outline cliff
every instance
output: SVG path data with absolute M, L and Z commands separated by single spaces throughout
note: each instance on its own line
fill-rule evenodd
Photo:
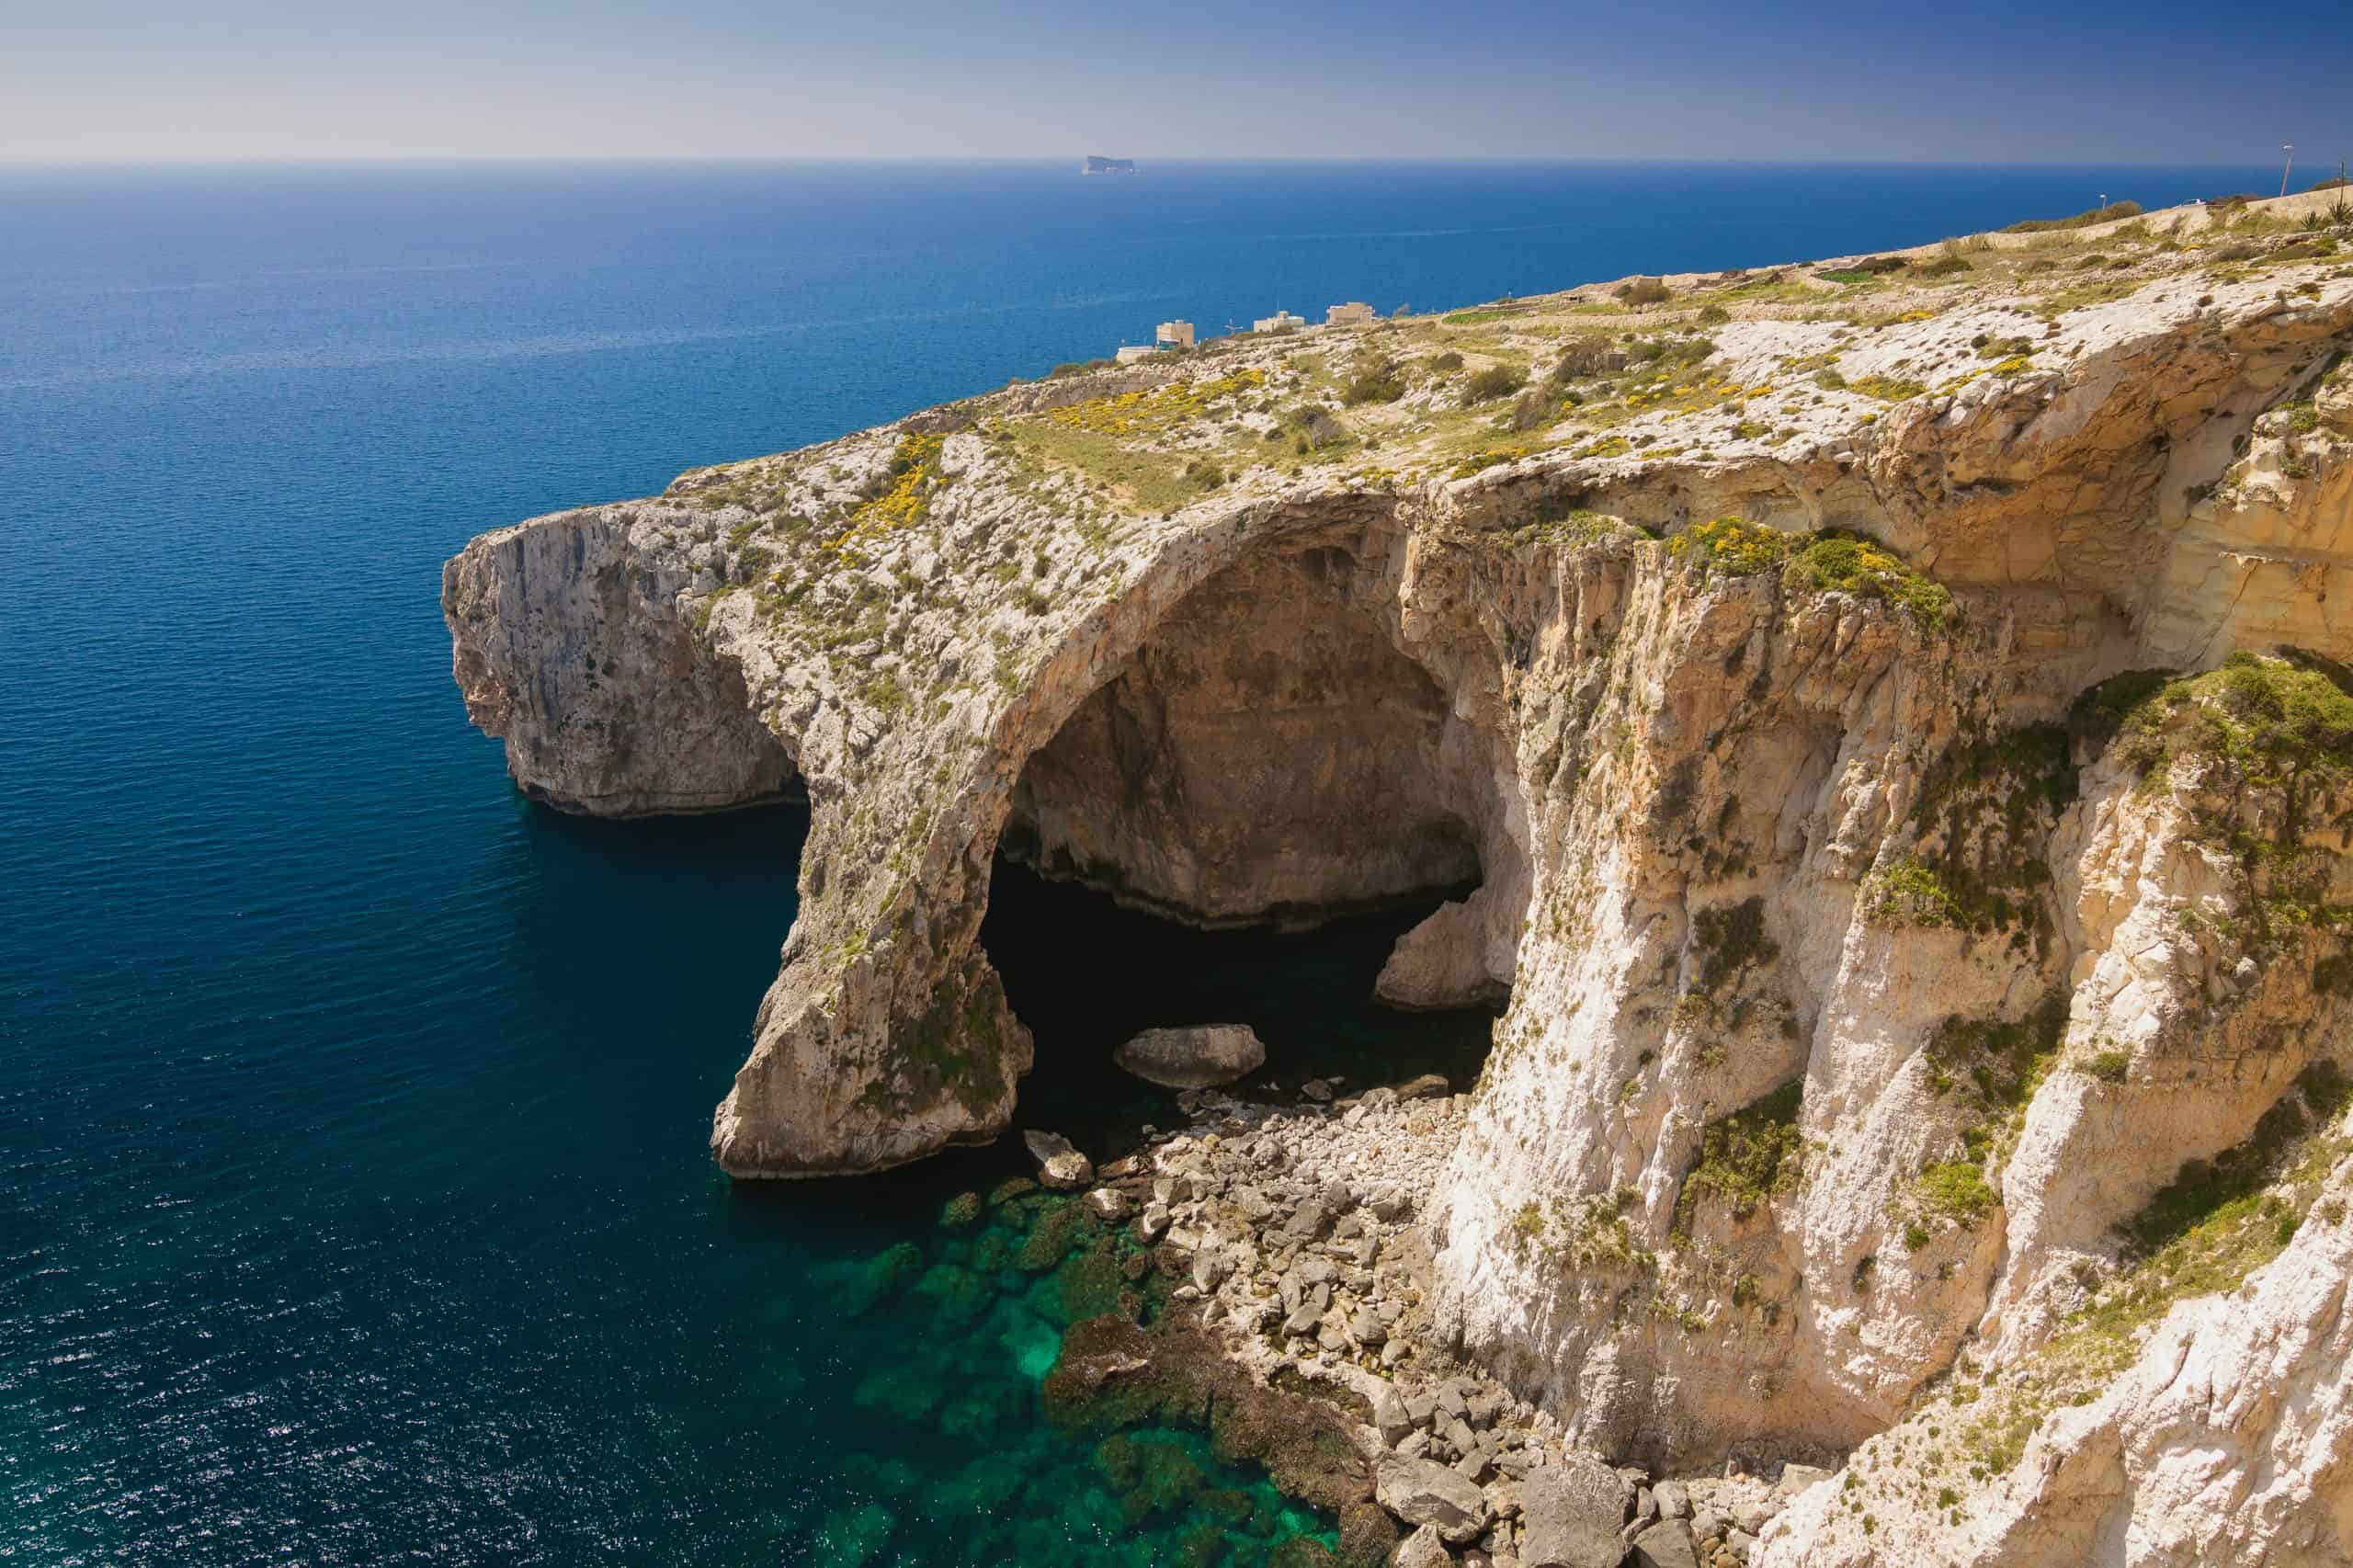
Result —
M 1766 1562 L 2342 1562 L 2353 1548 L 2342 1124 L 2353 728 L 2350 659 L 2353 265 L 2290 202 L 1736 274 L 1631 280 L 1434 317 L 1221 345 L 1127 370 L 1016 386 L 802 451 L 688 472 L 657 498 L 559 514 L 482 536 L 447 565 L 443 596 L 468 708 L 536 799 L 599 814 L 719 808 L 805 788 L 813 812 L 796 921 L 711 1144 L 740 1177 L 870 1171 L 1003 1130 L 1031 1051 L 976 937 L 998 848 L 1201 925 L 1299 922 L 1404 893 L 1478 884 L 1402 940 L 1381 991 L 1404 1006 L 1509 998 L 1427 1214 L 1436 1331 L 1613 1456 L 1690 1467 L 1738 1452 L 1851 1463 L 1771 1527 Z

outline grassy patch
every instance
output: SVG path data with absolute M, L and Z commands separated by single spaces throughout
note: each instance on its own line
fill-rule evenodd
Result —
M 1782 569 L 1786 586 L 1800 594 L 1840 593 L 1901 607 L 1930 631 L 1945 631 L 1957 618 L 1956 602 L 1944 585 L 1907 566 L 1901 559 L 1874 541 L 1838 530 L 1796 535 L 1733 517 L 1691 524 L 1668 542 L 1672 556 L 1699 565 L 1712 574 L 1738 577 Z
M 1912 569 L 1874 540 L 1837 531 L 1825 531 L 1814 536 L 1796 555 L 1790 578 L 1802 590 L 1843 592 L 1859 597 L 1873 598 L 1904 607 L 1932 630 L 1943 630 L 1956 614 L 1952 595 L 1944 585 Z
M 1954 1160 L 1934 1164 L 1926 1168 L 1915 1180 L 1915 1189 L 1924 1212 L 1931 1216 L 1949 1220 L 1964 1228 L 1971 1228 L 1996 1204 L 1996 1199 L 1981 1168 L 1972 1161 Z
M 2052 1346 L 2055 1360 L 2113 1368 L 2129 1358 L 2132 1331 L 2160 1317 L 2177 1301 L 2233 1290 L 2286 1246 L 2318 1197 L 2320 1184 L 2352 1145 L 2333 1131 L 2353 1097 L 2353 1081 L 2325 1062 L 2304 1070 L 2290 1091 L 2264 1115 L 2248 1139 L 2210 1161 L 2191 1161 L 2142 1211 L 2118 1228 L 2128 1248 L 2129 1267 L 2078 1315 L 2074 1331 Z
M 1916 849 L 1892 864 L 1874 880 L 1872 913 L 1919 925 L 1946 926 L 1983 936 L 2010 930 L 2014 950 L 2045 953 L 2053 927 L 2044 894 L 2052 875 L 2035 849 L 2080 789 L 2067 731 L 2057 725 L 2030 725 L 1977 741 L 1954 744 L 1924 773 L 1910 819 Z
M 1800 537 L 1736 517 L 1727 517 L 1692 524 L 1668 540 L 1668 551 L 1677 559 L 1697 564 L 1712 575 L 1737 577 L 1753 575 L 1782 566 L 1797 550 Z
M 2001 232 L 2010 233 L 2029 233 L 2068 230 L 2137 216 L 2144 210 L 2139 203 L 2128 199 L 2079 212 L 2068 218 L 2025 220 L 2007 226 Z
M 939 435 L 903 435 L 892 460 L 869 495 L 851 510 L 846 528 L 824 545 L 827 550 L 840 552 L 919 523 L 927 516 L 928 498 L 940 479 L 939 458 L 945 437 Z
M 1900 403 L 1920 395 L 1927 390 L 1922 382 L 1883 375 L 1870 375 L 1847 382 L 1848 389 L 1883 402 Z
M 1112 435 L 1050 421 L 1029 421 L 1017 427 L 1018 443 L 1029 453 L 1051 463 L 1069 467 L 1125 492 L 1136 506 L 1146 511 L 1165 511 L 1182 506 L 1199 493 L 1199 483 L 1186 477 L 1185 465 L 1176 457 Z

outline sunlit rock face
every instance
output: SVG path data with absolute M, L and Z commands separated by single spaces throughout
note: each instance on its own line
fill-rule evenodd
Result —
M 711 1143 L 743 1177 L 870 1171 L 1002 1131 L 1033 1052 L 976 937 L 999 849 L 1197 925 L 1301 922 L 1411 894 L 1453 898 L 1399 943 L 1380 993 L 1402 1006 L 1508 1002 L 1427 1215 L 1436 1328 L 1598 1448 L 1654 1465 L 1875 1456 L 1796 1506 L 1758 1550 L 1770 1562 L 2344 1562 L 2353 1535 L 2342 1324 L 2343 1126 L 2353 724 L 2344 709 L 2353 290 L 2332 251 L 2268 218 L 2222 239 L 2203 211 L 2024 244 L 1920 253 L 1896 271 L 1817 267 L 1665 281 L 1668 300 L 1630 311 L 1600 287 L 1474 314 L 1324 331 L 995 393 L 801 452 L 687 474 L 659 499 L 557 515 L 482 537 L 444 575 L 458 680 L 522 787 L 560 808 L 610 813 L 716 808 L 804 785 L 813 806 L 799 915 Z
M 1477 881 L 1478 846 L 1461 813 L 1467 790 L 1447 788 L 1445 745 L 1449 704 L 1428 674 L 1398 651 L 1381 616 L 1395 590 L 1378 572 L 1335 545 L 1256 552 L 1205 582 L 1158 624 L 1146 643 L 1076 710 L 1055 739 L 1029 760 L 1015 795 L 1006 844 L 1050 873 L 1104 884 L 1123 900 L 1205 925 L 1300 920 Z

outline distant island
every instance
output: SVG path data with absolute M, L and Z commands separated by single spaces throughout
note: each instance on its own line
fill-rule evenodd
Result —
M 1132 175 L 1137 171 L 1132 158 L 1114 158 L 1097 155 L 1086 155 L 1080 172 L 1084 176 L 1108 175 Z

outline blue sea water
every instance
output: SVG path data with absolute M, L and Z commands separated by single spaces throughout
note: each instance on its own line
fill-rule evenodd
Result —
M 437 602 L 439 562 L 476 531 L 561 506 L 653 492 L 688 465 L 792 447 L 1143 338 L 1166 316 L 1223 324 L 1347 299 L 1435 309 L 1631 271 L 1720 267 L 1900 245 L 2129 196 L 2153 205 L 2264 186 L 2256 170 L 1745 165 L 1172 165 L 1083 181 L 1066 165 L 305 168 L 0 172 L 0 1561 L 76 1562 L 921 1562 L 1172 1560 L 1179 1540 L 1245 1562 L 1286 1536 L 1330 1529 L 1170 1433 L 1163 1469 L 1200 1472 L 1181 1504 L 1120 1494 L 1090 1445 L 1039 1420 L 1035 1384 L 1083 1291 L 1028 1247 L 1045 1220 L 1015 1203 L 971 1233 L 937 1225 L 941 1199 L 1014 1167 L 988 1151 L 863 1184 L 735 1189 L 708 1164 L 703 1142 L 790 922 L 802 819 L 790 809 L 676 823 L 581 824 L 523 803 L 456 700 Z M 1041 1042 L 1029 1110 L 1113 1134 L 1155 1108 L 1098 1071 L 1102 1046 L 1142 1016 L 1197 1005 L 1157 980 L 1201 974 L 1221 1014 L 1255 1013 L 1291 1065 L 1475 1064 L 1482 1020 L 1392 1027 L 1358 1002 L 1387 927 L 1351 927 L 1285 945 L 1163 937 L 1010 882 L 987 936 Z M 1057 983 L 1056 960 L 1122 975 L 1117 997 Z

